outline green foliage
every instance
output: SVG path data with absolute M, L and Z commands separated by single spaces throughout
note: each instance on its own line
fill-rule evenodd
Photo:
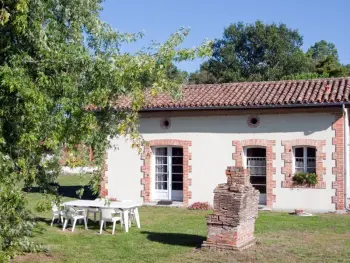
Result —
M 340 59 L 338 57 L 338 52 L 334 44 L 326 41 L 324 40 L 320 40 L 322 41 L 317 42 L 312 46 L 310 47 L 306 53 L 307 56 L 316 61 L 324 60 L 325 59 L 330 56 L 336 60 Z
M 213 46 L 213 57 L 200 69 L 206 71 L 212 75 L 208 78 L 208 74 L 204 74 L 203 79 L 195 73 L 190 76 L 190 81 L 195 83 L 206 82 L 224 82 L 247 81 L 277 80 L 286 75 L 296 74 L 302 72 L 308 72 L 310 65 L 309 60 L 301 49 L 302 43 L 302 38 L 297 30 L 288 29 L 286 25 L 266 24 L 260 21 L 253 24 L 244 24 L 242 23 L 232 24 L 224 30 L 223 38 L 216 40 Z
M 189 49 L 179 48 L 189 31 L 183 28 L 171 35 L 164 44 L 154 44 L 133 55 L 121 52 L 120 46 L 137 40 L 143 35 L 117 32 L 100 20 L 101 0 L 80 0 L 74 1 L 52 0 L 0 0 L 0 166 L 0 209 L 1 253 L 7 257 L 14 255 L 17 250 L 28 250 L 31 246 L 25 245 L 24 237 L 30 235 L 32 225 L 21 194 L 21 189 L 16 186 L 23 182 L 27 186 L 37 184 L 47 196 L 56 193 L 55 181 L 60 171 L 59 162 L 62 144 L 72 149 L 78 144 L 92 146 L 94 150 L 94 165 L 98 168 L 92 181 L 94 190 L 98 191 L 100 176 L 106 149 L 109 145 L 108 136 L 112 138 L 121 134 L 126 135 L 133 141 L 135 147 L 141 146 L 142 141 L 137 131 L 138 110 L 143 106 L 145 89 L 150 88 L 152 93 L 178 91 L 180 82 L 178 78 L 169 78 L 169 70 L 174 63 L 209 55 L 211 51 L 210 42 L 204 42 L 202 46 Z M 128 111 L 115 111 L 110 103 L 127 94 L 132 100 L 132 109 Z M 98 111 L 86 111 L 87 105 L 95 105 Z M 41 209 L 50 205 L 40 204 Z M 46 203 L 50 202 L 52 198 L 47 198 Z
M 310 185 L 316 185 L 318 181 L 318 179 L 317 174 L 313 173 L 297 172 L 299 173 L 295 173 L 293 177 L 293 180 L 296 184 L 301 185 L 305 184 Z
M 345 67 L 340 64 L 333 56 L 328 56 L 324 59 L 322 59 L 316 62 L 315 67 L 315 72 L 320 75 L 326 74 L 327 75 L 330 77 L 337 77 L 346 76 L 346 72 L 347 74 Z
M 295 74 L 284 76 L 283 75 L 282 80 L 294 80 L 311 79 L 324 78 L 328 78 L 329 76 L 330 75 L 325 73 L 321 74 L 320 74 L 312 72 L 313 73 L 309 72 L 311 73 L 305 73 Z
M 216 83 L 250 81 L 284 80 L 299 79 L 310 79 L 326 77 L 350 76 L 350 68 L 340 64 L 338 57 L 338 52 L 334 44 L 323 40 L 315 43 L 305 54 L 301 49 L 303 43 L 302 37 L 297 30 L 289 29 L 286 25 L 266 24 L 258 21 L 253 24 L 244 24 L 242 23 L 232 24 L 224 30 L 223 38 L 216 40 L 213 46 L 213 56 L 202 64 L 199 71 L 190 74 L 189 83 Z

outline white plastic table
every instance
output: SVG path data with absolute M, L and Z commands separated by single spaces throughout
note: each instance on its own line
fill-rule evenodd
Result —
M 137 227 L 140 228 L 140 221 L 138 209 L 142 204 L 141 202 L 135 202 L 131 201 L 123 202 L 115 202 L 113 201 L 108 204 L 106 204 L 104 200 L 75 200 L 73 201 L 65 202 L 64 205 L 69 207 L 73 207 L 88 208 L 90 207 L 102 209 L 118 209 L 122 210 L 123 218 L 124 222 L 127 222 L 124 224 L 125 230 L 127 233 L 129 229 L 129 224 L 127 223 L 129 219 L 129 211 L 130 209 L 134 209 L 134 211 Z

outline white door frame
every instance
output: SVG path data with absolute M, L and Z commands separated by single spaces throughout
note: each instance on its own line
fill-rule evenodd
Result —
M 178 147 L 176 146 L 154 146 L 156 147 L 152 147 L 152 160 L 151 164 L 152 166 L 151 170 L 153 179 L 153 185 L 152 190 L 153 194 L 152 195 L 154 200 L 172 200 L 172 156 L 172 148 L 176 148 Z M 156 156 L 155 152 L 157 148 L 167 148 L 167 190 L 157 190 L 155 186 L 156 180 Z M 176 191 L 181 191 L 179 190 L 173 190 Z M 179 147 L 177 148 L 182 148 L 183 147 Z M 161 195 L 164 194 L 163 196 Z

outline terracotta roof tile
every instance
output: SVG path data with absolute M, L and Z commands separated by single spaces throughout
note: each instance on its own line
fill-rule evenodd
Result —
M 182 108 L 230 107 L 251 106 L 262 106 L 285 105 L 298 104 L 303 105 L 340 102 L 348 102 L 350 99 L 350 77 L 343 77 L 343 78 L 304 80 L 256 82 L 213 84 L 188 85 L 183 87 L 182 92 L 182 98 L 179 100 L 173 100 L 169 94 L 159 94 L 153 97 L 148 94 L 146 97 L 146 105 L 143 109 Z M 115 102 L 115 108 L 127 109 L 130 104 L 130 99 L 123 98 Z

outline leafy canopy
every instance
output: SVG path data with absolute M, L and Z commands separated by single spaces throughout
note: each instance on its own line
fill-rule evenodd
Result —
M 144 91 L 148 86 L 154 94 L 161 91 L 172 92 L 177 90 L 182 80 L 176 77 L 169 79 L 169 70 L 173 63 L 208 55 L 211 51 L 210 43 L 206 42 L 201 46 L 187 49 L 178 48 L 188 33 L 188 29 L 181 29 L 175 33 L 163 44 L 153 44 L 146 48 L 133 54 L 121 52 L 120 46 L 138 40 L 143 34 L 123 33 L 115 30 L 98 18 L 102 7 L 102 0 L 0 0 L 0 166 L 0 250 L 0 261 L 6 260 L 18 250 L 30 251 L 38 249 L 25 239 L 31 232 L 33 225 L 28 212 L 25 208 L 25 200 L 20 187 L 21 181 L 27 185 L 38 184 L 48 193 L 55 193 L 55 188 L 50 186 L 60 172 L 59 155 L 63 143 L 72 149 L 75 144 L 91 145 L 94 149 L 95 165 L 99 168 L 93 182 L 97 191 L 105 150 L 109 146 L 107 138 L 127 134 L 134 140 L 136 145 L 140 143 L 137 131 L 137 112 L 144 103 Z M 110 102 L 126 95 L 132 97 L 132 107 L 130 111 L 117 112 L 110 107 Z M 86 111 L 87 105 L 95 105 L 98 111 Z
M 216 40 L 213 46 L 213 56 L 208 62 L 202 65 L 201 69 L 208 72 L 208 76 L 211 81 L 218 82 L 252 81 L 273 80 L 280 79 L 282 76 L 296 73 L 307 69 L 308 65 L 306 56 L 301 49 L 302 43 L 302 38 L 297 30 L 290 30 L 285 24 L 275 25 L 277 24 L 266 25 L 258 20 L 255 24 L 246 24 L 241 23 L 232 24 L 224 30 L 223 38 Z
M 223 39 L 217 39 L 213 45 L 213 56 L 202 64 L 199 71 L 191 74 L 189 79 L 191 83 L 215 83 L 249 81 L 261 81 L 287 79 L 298 79 L 328 77 L 336 77 L 349 75 L 349 71 L 347 67 L 339 63 L 338 52 L 334 44 L 324 41 L 316 42 L 305 54 L 301 49 L 303 42 L 302 37 L 297 30 L 290 29 L 284 24 L 265 24 L 260 21 L 258 21 L 253 24 L 246 24 L 240 23 L 232 24 L 224 30 Z

